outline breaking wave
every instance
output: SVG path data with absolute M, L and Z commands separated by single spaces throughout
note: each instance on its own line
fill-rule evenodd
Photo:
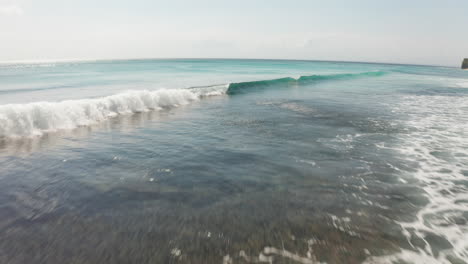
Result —
M 70 100 L 58 102 L 39 102 L 24 104 L 0 105 L 0 138 L 12 138 L 32 136 L 39 136 L 45 133 L 66 129 L 72 129 L 82 126 L 88 126 L 108 119 L 119 115 L 158 110 L 181 106 L 197 100 L 203 97 L 224 94 L 227 88 L 226 86 L 212 86 L 195 90 L 183 89 L 165 89 L 153 91 L 131 91 L 101 98 L 92 99 Z
M 302 76 L 296 79 L 291 77 L 269 80 L 225 84 L 208 86 L 192 87 L 185 89 L 164 89 L 152 91 L 145 90 L 131 91 L 100 98 L 90 99 L 70 100 L 58 102 L 38 102 L 23 104 L 16 104 L 0 105 L 0 138 L 11 138 L 39 136 L 45 133 L 68 129 L 72 129 L 82 126 L 89 126 L 120 115 L 166 109 L 188 104 L 204 97 L 227 94 L 232 95 L 260 90 L 267 87 L 297 85 L 318 81 L 329 80 L 351 79 L 361 77 L 382 76 L 385 72 L 364 72 L 366 73 L 346 74 L 320 75 Z

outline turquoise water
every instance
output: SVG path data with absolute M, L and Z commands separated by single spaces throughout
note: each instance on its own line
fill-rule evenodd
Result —
M 0 64 L 0 263 L 386 263 L 468 263 L 468 72 L 453 68 L 359 63 L 257 60 L 179 60 L 90 61 Z

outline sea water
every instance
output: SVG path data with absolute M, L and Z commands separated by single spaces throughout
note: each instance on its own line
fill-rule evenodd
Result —
M 139 60 L 0 63 L 0 263 L 384 263 L 468 263 L 468 72 L 456 68 L 360 63 L 300 61 L 175 59 L 171 60 Z

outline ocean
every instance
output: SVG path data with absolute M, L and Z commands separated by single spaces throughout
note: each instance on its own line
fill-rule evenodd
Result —
M 0 263 L 20 264 L 27 263 L 224 263 L 468 263 L 468 71 L 446 67 L 339 62 L 268 60 L 200 59 L 118 60 L 0 63 Z

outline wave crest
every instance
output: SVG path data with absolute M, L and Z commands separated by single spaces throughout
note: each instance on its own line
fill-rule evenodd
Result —
M 206 87 L 195 90 L 183 89 L 164 89 L 153 91 L 131 91 L 110 96 L 93 99 L 71 100 L 56 102 L 40 102 L 24 104 L 13 104 L 0 106 L 0 138 L 10 138 L 30 136 L 38 136 L 48 132 L 52 132 L 64 129 L 73 129 L 78 127 L 91 125 L 119 115 L 165 109 L 187 104 L 206 96 L 218 95 L 224 93 L 226 89 L 221 86 L 214 86 L 212 87 Z
M 24 104 L 18 104 L 0 105 L 0 139 L 34 136 L 39 136 L 45 133 L 91 125 L 119 115 L 156 110 L 184 105 L 208 96 L 213 96 L 227 94 L 232 95 L 259 90 L 276 86 L 280 87 L 304 84 L 317 81 L 350 79 L 362 77 L 384 76 L 385 72 L 365 72 L 359 73 L 302 76 L 296 79 L 289 77 L 276 79 L 234 83 L 208 86 L 192 87 L 185 89 L 164 89 L 153 91 L 144 90 L 140 91 L 131 91 L 101 98 L 92 99 L 70 100 L 58 102 L 39 102 Z
M 380 71 L 371 71 L 373 72 L 351 73 L 334 74 L 324 75 L 317 75 L 301 76 L 297 79 L 289 77 L 269 80 L 254 81 L 248 82 L 230 83 L 227 93 L 231 95 L 239 94 L 254 91 L 258 91 L 267 88 L 277 86 L 289 86 L 307 84 L 314 82 L 320 81 L 333 80 L 342 80 L 359 78 L 370 77 L 375 77 L 382 76 L 386 74 L 386 72 Z

